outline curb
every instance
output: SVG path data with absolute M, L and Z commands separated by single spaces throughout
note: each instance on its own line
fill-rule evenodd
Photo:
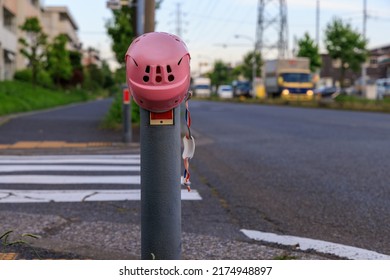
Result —
M 16 253 L 0 253 L 0 260 L 16 260 L 18 256 L 18 254 Z

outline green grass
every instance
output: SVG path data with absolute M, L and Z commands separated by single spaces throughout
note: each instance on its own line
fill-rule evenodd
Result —
M 48 108 L 64 105 L 77 102 L 81 102 L 93 99 L 100 95 L 105 95 L 101 92 L 92 94 L 80 89 L 63 90 L 61 89 L 49 89 L 23 82 L 17 81 L 4 81 L 0 83 L 0 115 L 4 115 Z
M 103 128 L 118 130 L 122 129 L 122 121 L 123 109 L 122 94 L 118 89 L 118 93 L 115 96 L 115 98 L 111 106 L 109 111 L 105 117 L 102 124 Z M 132 125 L 136 125 L 140 123 L 140 117 L 139 108 L 137 104 L 132 100 L 131 108 L 132 120 Z

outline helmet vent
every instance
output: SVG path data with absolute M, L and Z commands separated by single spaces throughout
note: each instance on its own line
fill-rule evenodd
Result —
M 173 76 L 172 74 L 168 76 L 168 80 L 171 82 L 174 81 L 174 74 Z
M 172 72 L 170 65 L 166 65 L 168 66 L 165 68 L 167 68 L 167 72 L 170 73 Z
M 157 83 L 160 83 L 162 81 L 162 77 L 158 75 L 158 77 L 157 75 L 155 79 Z
M 145 71 L 145 73 L 150 73 L 150 67 L 151 66 L 147 65 Z
M 143 75 L 143 80 L 144 82 L 148 82 L 149 80 L 149 76 L 145 75 L 144 77 Z

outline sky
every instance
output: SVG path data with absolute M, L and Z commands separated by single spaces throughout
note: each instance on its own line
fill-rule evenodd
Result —
M 163 31 L 180 35 L 187 45 L 191 55 L 191 67 L 194 72 L 205 71 L 218 59 L 235 65 L 241 61 L 243 56 L 253 49 L 256 31 L 257 11 L 258 0 L 163 0 L 161 7 L 156 12 L 156 31 Z M 112 17 L 112 13 L 106 6 L 106 0 L 40 0 L 46 6 L 56 5 L 67 6 L 79 27 L 78 34 L 85 48 L 90 46 L 99 50 L 103 59 L 105 59 L 114 67 L 116 62 L 111 51 L 111 40 L 106 34 L 105 23 Z M 362 33 L 363 27 L 363 6 L 364 0 L 319 0 L 320 6 L 320 50 L 325 53 L 324 40 L 324 30 L 334 17 L 338 17 L 351 24 L 353 29 Z M 294 38 L 301 39 L 306 31 L 314 40 L 316 36 L 316 8 L 317 0 L 286 0 L 287 5 L 288 41 L 290 53 L 294 45 Z M 367 16 L 366 33 L 370 48 L 390 45 L 390 0 L 367 0 Z M 271 16 L 277 12 L 279 1 L 274 0 L 265 6 L 266 13 Z M 278 32 L 271 27 L 266 29 L 265 34 L 269 43 L 276 41 L 272 38 Z M 210 65 L 199 68 L 200 62 Z M 266 57 L 273 58 L 273 53 L 269 52 Z M 178 28 L 178 14 L 180 14 L 180 28 Z M 235 35 L 240 35 L 237 39 Z

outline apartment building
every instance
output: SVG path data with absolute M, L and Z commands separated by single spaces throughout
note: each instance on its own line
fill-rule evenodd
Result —
M 63 6 L 52 6 L 43 8 L 42 18 L 43 20 L 43 28 L 44 32 L 48 35 L 49 41 L 60 34 L 65 34 L 68 38 L 68 43 L 67 48 L 70 50 L 81 50 L 81 45 L 77 33 L 78 27 L 70 12 L 67 7 Z
M 78 27 L 69 10 L 65 7 L 42 7 L 40 0 L 0 0 L 0 80 L 12 79 L 16 70 L 23 69 L 27 67 L 27 61 L 20 53 L 20 47 L 18 41 L 19 38 L 25 37 L 24 32 L 20 30 L 19 26 L 23 25 L 26 19 L 30 17 L 37 17 L 40 21 L 44 32 L 48 34 L 49 40 L 60 34 L 65 34 L 69 38 L 68 49 L 73 50 L 81 50 L 81 44 L 77 35 Z
M 99 51 L 91 47 L 87 49 L 82 51 L 82 65 L 86 66 L 91 65 L 95 65 L 99 68 L 103 67 L 102 66 L 102 61 L 100 57 L 100 53 Z
M 12 77 L 15 67 L 15 51 L 17 47 L 16 24 L 16 20 L 15 15 L 11 13 L 9 9 L 8 10 L 4 3 L 4 0 L 0 0 L 0 80 L 8 79 Z

